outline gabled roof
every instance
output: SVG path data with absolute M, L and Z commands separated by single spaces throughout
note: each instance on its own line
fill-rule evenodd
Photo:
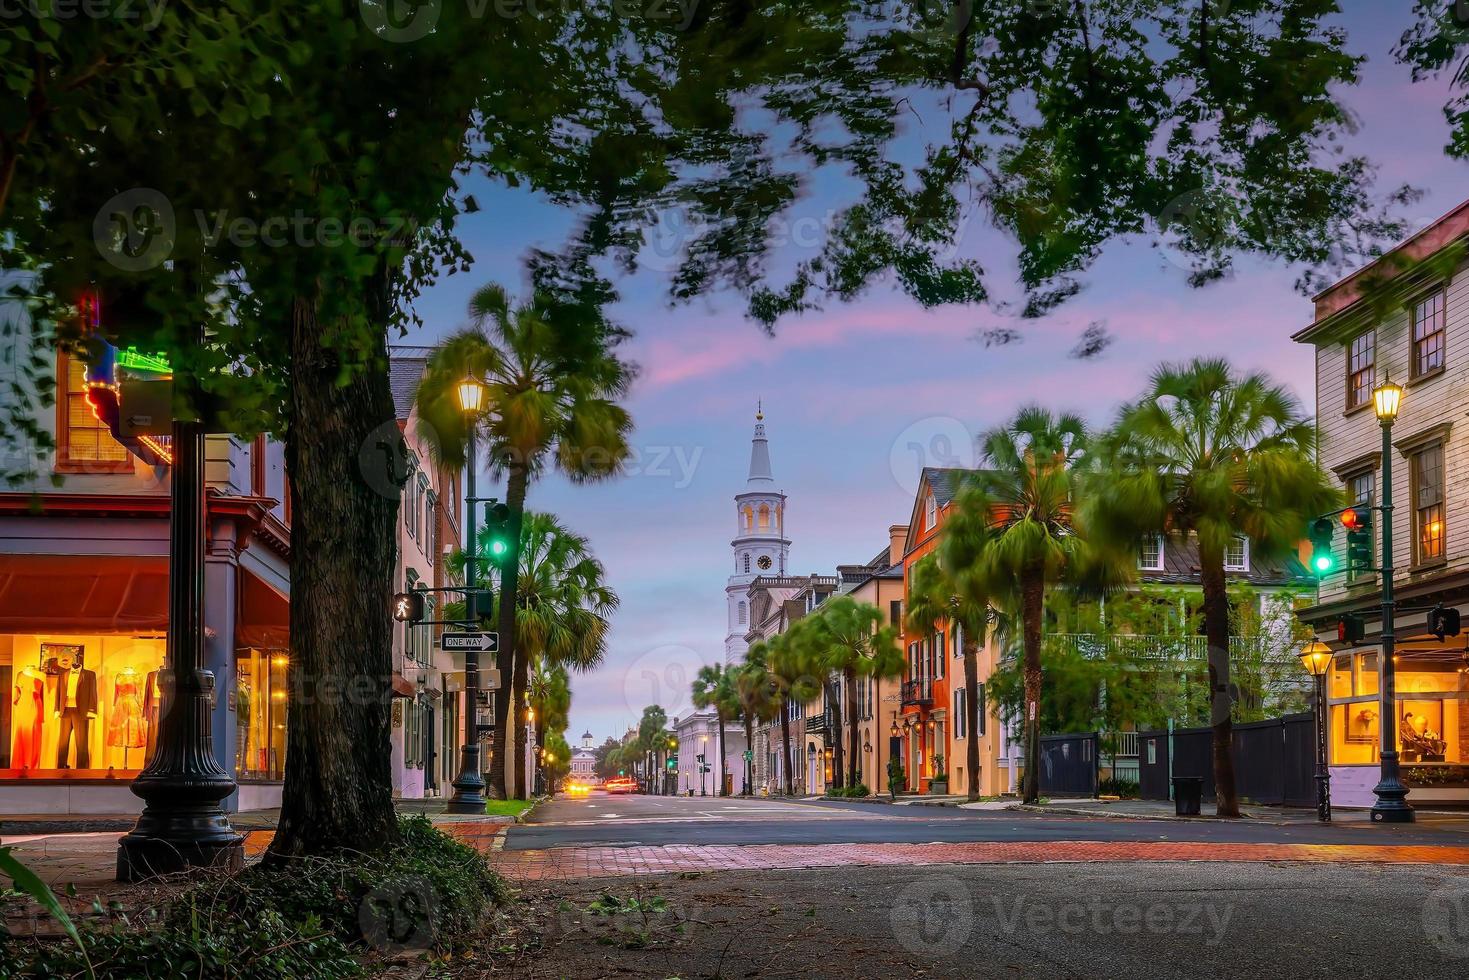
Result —
M 419 383 L 426 369 L 427 358 L 420 356 L 399 356 L 395 354 L 389 360 L 389 381 L 395 407 L 396 418 L 401 421 L 405 421 L 411 416 L 414 405 L 414 398 Z
M 954 500 L 963 485 L 965 475 L 977 472 L 977 470 L 961 468 L 923 467 L 908 526 L 908 531 L 904 544 L 904 553 L 911 552 L 927 529 L 922 527 L 922 517 L 924 505 L 925 489 L 931 490 L 939 510 L 947 506 Z
M 1198 549 L 1196 539 L 1191 537 L 1185 542 L 1172 537 L 1165 540 L 1162 571 L 1140 570 L 1138 574 L 1139 584 L 1184 585 L 1200 585 Z M 1257 586 L 1314 586 L 1317 582 L 1294 556 L 1287 556 L 1283 561 L 1266 559 L 1252 553 L 1249 557 L 1249 570 L 1244 572 L 1226 571 L 1226 577 L 1232 581 L 1242 581 Z

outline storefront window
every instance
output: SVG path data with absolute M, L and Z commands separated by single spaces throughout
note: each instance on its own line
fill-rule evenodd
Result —
M 234 703 L 236 727 L 236 779 L 277 781 L 283 779 L 286 742 L 287 669 L 290 658 L 285 650 L 251 649 L 238 651 Z
M 158 672 L 164 661 L 164 638 L 108 635 L 62 635 L 0 634 L 0 686 L 7 693 L 0 708 L 0 776 L 60 776 L 80 778 L 130 777 L 143 767 L 155 748 L 159 707 Z
M 1436 649 L 1402 651 L 1396 657 L 1396 724 L 1397 746 L 1408 783 L 1413 785 L 1435 766 L 1462 766 L 1469 762 L 1469 663 L 1462 652 Z M 1377 652 L 1356 655 L 1354 694 L 1347 696 L 1341 657 L 1337 659 L 1329 682 L 1332 765 L 1376 765 L 1379 761 L 1381 726 Z

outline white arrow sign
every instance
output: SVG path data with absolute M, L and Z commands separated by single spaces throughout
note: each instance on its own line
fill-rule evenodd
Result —
M 442 634 L 439 639 L 440 649 L 446 651 L 466 651 L 471 650 L 494 653 L 498 651 L 498 633 L 490 632 L 465 632 L 451 633 L 447 632 Z

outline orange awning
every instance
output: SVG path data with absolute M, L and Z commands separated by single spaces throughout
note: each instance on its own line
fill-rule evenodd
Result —
M 6 555 L 0 555 L 0 633 L 77 632 L 155 632 L 167 629 L 168 559 L 158 556 Z

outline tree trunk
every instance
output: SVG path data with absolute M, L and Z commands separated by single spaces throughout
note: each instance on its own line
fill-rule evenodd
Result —
M 753 730 L 754 726 L 752 717 L 746 712 L 744 720 L 745 741 L 747 756 L 742 757 L 743 765 L 743 790 L 742 795 L 749 796 L 753 795 L 751 780 L 751 774 L 753 763 Z
M 784 758 L 784 778 L 786 796 L 794 796 L 794 788 L 791 755 L 791 739 L 788 707 L 790 701 L 783 701 L 781 709 L 781 723 Z
M 528 705 L 529 656 L 523 650 L 515 654 L 512 707 L 515 739 L 513 781 L 515 799 L 528 799 L 528 792 L 533 789 L 528 780 L 531 765 L 525 762 L 528 736 L 525 718 L 525 710 Z
M 843 722 L 842 697 L 839 693 L 833 696 L 832 686 L 829 682 L 826 686 L 826 700 L 830 707 L 830 725 L 824 741 L 833 748 L 833 759 L 831 787 L 840 788 L 844 787 L 845 755 L 844 744 L 841 735 Z M 812 787 L 808 787 L 808 793 L 812 791 Z
M 1216 795 L 1216 817 L 1240 817 L 1232 754 L 1232 701 L 1230 693 L 1229 626 L 1229 604 L 1222 552 L 1200 547 L 1200 566 L 1209 681 L 1213 759 Z
M 862 783 L 862 762 L 856 692 L 858 677 L 855 669 L 849 668 L 845 673 L 844 680 L 846 687 L 846 711 L 849 730 L 847 746 L 849 755 L 849 773 L 848 786 L 855 787 Z
M 1042 683 L 1041 653 L 1045 581 L 1043 568 L 1032 567 L 1023 571 L 1021 582 L 1025 705 L 1023 705 L 1025 742 L 1024 748 L 1025 766 L 1022 790 L 1023 802 L 1031 804 L 1039 803 L 1040 748 L 1039 744 L 1040 706 Z
M 508 534 L 510 551 L 504 558 L 500 578 L 500 602 L 497 629 L 499 636 L 499 650 L 496 656 L 496 664 L 500 677 L 500 686 L 494 696 L 494 711 L 496 723 L 487 792 L 494 799 L 510 799 L 512 785 L 508 775 L 520 767 L 517 762 L 511 770 L 506 768 L 512 764 L 508 758 L 513 744 L 511 727 L 518 724 L 514 707 L 516 701 L 512 687 L 516 672 L 515 652 L 516 638 L 515 618 L 521 529 L 528 477 L 523 467 L 512 459 L 507 480 Z
M 978 647 L 983 641 L 983 636 L 976 638 L 966 629 L 964 633 L 963 655 L 965 674 L 965 695 L 966 767 L 968 775 L 967 797 L 969 802 L 978 801 L 980 794 L 980 736 L 978 724 L 978 668 L 977 661 Z
M 291 315 L 290 421 L 286 441 L 294 552 L 290 638 L 288 738 L 280 821 L 267 856 L 271 863 L 348 848 L 369 852 L 385 850 L 399 839 L 391 793 L 390 700 L 392 663 L 390 598 L 399 497 L 387 473 L 398 473 L 400 444 L 390 440 L 368 453 L 395 412 L 388 383 L 386 339 L 380 336 L 367 367 L 340 384 L 341 364 L 322 342 L 326 330 L 318 321 L 314 299 L 303 297 L 293 301 Z M 382 460 L 383 473 L 364 474 L 358 459 Z
M 721 711 L 717 715 L 719 741 L 718 748 L 720 759 L 720 777 L 719 796 L 730 795 L 726 792 L 727 778 L 727 754 L 725 750 L 726 722 Z

